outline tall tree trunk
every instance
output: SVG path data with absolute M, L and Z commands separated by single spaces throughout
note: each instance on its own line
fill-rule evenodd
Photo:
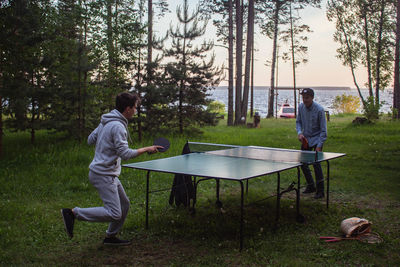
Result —
M 152 0 L 148 0 L 148 9 L 147 30 L 148 28 L 147 37 L 147 64 L 146 68 L 147 76 L 146 82 L 149 87 L 152 82 L 152 69 L 151 65 L 152 61 L 153 36 L 153 9 Z M 138 140 L 141 141 L 143 136 L 142 123 L 142 114 L 140 107 L 139 107 L 137 111 L 138 122 Z M 140 49 L 142 48 L 139 48 L 139 57 L 138 72 L 138 76 L 140 73 Z M 138 91 L 139 95 L 142 87 L 141 84 L 139 84 L 139 93 Z M 139 82 L 139 77 L 138 80 Z
M 106 4 L 107 6 L 107 19 L 106 17 L 107 27 L 106 31 L 107 33 L 107 41 L 108 63 L 108 81 L 109 99 L 110 103 L 109 108 L 112 109 L 113 105 L 112 98 L 113 92 L 112 88 L 114 87 L 115 75 L 114 66 L 115 64 L 114 59 L 115 61 L 114 54 L 113 32 L 112 19 L 112 4 L 113 0 L 107 0 Z
M 183 127 L 184 129 L 183 120 L 183 115 L 184 117 L 183 110 L 183 99 L 185 90 L 186 76 L 186 39 L 188 28 L 187 30 L 187 25 L 185 22 L 184 26 L 184 30 L 183 35 L 186 37 L 183 39 L 182 54 L 182 59 L 183 75 L 180 86 L 179 95 L 179 130 L 182 135 L 183 132 Z M 188 9 L 187 5 L 187 1 L 184 2 L 184 8 L 182 9 L 186 10 Z
M 235 125 L 241 124 L 241 114 L 242 116 L 241 110 L 242 88 L 242 58 L 243 36 L 243 23 L 242 4 L 242 0 L 236 0 L 236 83 L 235 88 L 236 92 L 235 96 Z
M 31 118 L 30 122 L 31 128 L 31 144 L 34 144 L 35 142 L 35 126 L 34 128 L 35 120 L 35 102 L 33 99 L 31 102 L 32 107 L 31 110 Z
M 367 10 L 367 6 L 364 2 L 363 9 L 364 28 L 365 36 L 366 54 L 367 60 L 367 64 L 368 82 L 369 96 L 372 97 L 373 97 L 372 81 L 371 62 L 371 57 L 369 41 L 369 30 L 368 23 Z
M 184 82 L 182 79 L 181 82 L 179 92 L 179 112 L 178 110 L 179 116 L 179 131 L 181 135 L 183 132 L 183 102 L 182 102 L 184 86 Z
M 119 65 L 118 54 L 119 56 L 118 45 L 118 39 L 117 41 L 118 36 L 114 36 L 116 35 L 113 33 L 114 44 L 113 48 L 114 56 L 114 62 L 115 74 L 117 74 L 117 72 Z M 115 12 L 113 17 L 114 19 L 114 26 L 113 28 L 117 30 L 117 35 L 118 35 L 118 30 L 119 24 L 118 26 L 119 10 L 119 5 L 118 7 L 119 0 L 114 0 L 115 2 Z
M 292 9 L 292 5 L 290 2 L 290 26 L 291 44 L 292 60 L 293 78 L 293 84 L 294 102 L 294 109 L 295 117 L 297 117 L 297 101 L 296 96 L 297 98 L 296 91 L 297 93 L 296 82 L 296 64 L 295 57 L 294 38 L 293 24 Z
M 378 107 L 379 105 L 380 100 L 379 100 L 380 78 L 381 56 L 382 56 L 382 33 L 383 29 L 385 4 L 386 4 L 385 0 L 382 0 L 381 5 L 381 9 L 379 26 L 378 41 L 377 53 L 376 70 L 376 77 L 375 96 L 375 106 Z
M 83 74 L 83 82 L 82 101 L 82 111 L 81 109 L 82 115 L 81 117 L 82 121 L 82 129 L 84 135 L 85 133 L 86 125 L 85 114 L 86 116 L 86 111 L 87 91 L 87 84 L 88 72 L 86 67 L 85 70 Z M 87 44 L 88 22 L 88 21 L 86 18 L 84 21 L 84 36 L 83 44 L 86 50 Z M 84 0 L 85 4 L 85 8 L 87 8 L 86 6 L 86 0 Z M 86 9 L 85 13 L 87 13 L 87 9 Z
M 271 75 L 270 92 L 268 104 L 268 110 L 267 117 L 270 118 L 274 116 L 274 111 L 273 113 L 274 107 L 275 83 L 275 68 L 277 53 L 278 26 L 279 18 L 280 4 L 279 0 L 275 0 L 275 4 L 274 23 L 274 27 L 273 48 L 272 60 L 271 71 Z
M 34 71 L 33 69 L 31 73 L 30 86 L 30 90 L 32 90 L 31 101 L 31 107 L 30 111 L 31 115 L 30 121 L 31 139 L 31 144 L 34 144 L 35 142 L 35 118 L 37 106 L 35 99 L 34 92 L 36 91 L 35 80 L 35 76 Z
M 254 28 L 254 0 L 249 0 L 248 15 L 248 27 L 246 45 L 245 71 L 245 76 L 244 87 L 242 104 L 241 111 L 242 115 L 245 119 L 243 123 L 245 123 L 246 122 L 248 106 L 249 89 L 250 77 L 251 52 L 253 48 L 253 44 Z
M 138 94 L 140 97 L 142 90 L 142 80 L 140 76 L 141 74 L 141 47 L 139 47 L 138 50 L 138 61 L 137 78 L 137 82 L 136 80 L 137 86 Z M 141 141 L 142 141 L 142 136 L 141 117 L 141 111 L 140 107 L 137 108 L 138 126 L 138 140 Z
M 278 116 L 277 114 L 278 110 L 278 97 L 279 93 L 278 89 L 279 73 L 279 45 L 277 45 L 276 60 L 275 68 L 276 68 L 275 86 L 275 90 L 273 91 L 276 91 L 274 95 L 275 97 L 274 103 L 275 107 L 275 118 L 279 117 Z
M 228 50 L 228 117 L 227 122 L 228 126 L 232 126 L 233 124 L 233 117 L 234 113 L 233 108 L 233 71 L 234 73 L 233 64 L 233 45 L 234 47 L 233 38 L 234 40 L 233 33 L 233 0 L 228 0 L 229 8 L 229 19 L 228 17 L 229 30 L 228 43 L 229 41 Z
M 232 0 L 228 0 L 229 8 L 229 19 L 228 17 L 229 30 L 228 43 L 229 41 L 228 54 L 228 119 L 227 123 L 229 127 L 233 125 L 233 117 L 234 113 L 233 108 L 233 70 L 234 72 L 233 65 L 233 38 L 234 40 L 233 33 L 233 4 Z
M 351 42 L 347 33 L 344 26 L 343 20 L 341 15 L 341 11 L 336 7 L 335 9 L 336 13 L 340 26 L 341 29 L 345 38 L 345 41 L 349 56 L 349 62 L 352 75 L 354 84 L 356 87 L 360 98 L 364 107 L 367 104 L 361 92 L 361 90 L 356 79 L 355 73 L 354 70 L 354 66 L 352 53 L 351 46 Z
M 32 91 L 31 104 L 31 110 L 30 108 L 31 116 L 30 121 L 31 139 L 31 144 L 34 144 L 35 140 L 35 115 L 36 103 L 34 95 L 35 87 L 34 75 L 34 71 L 32 69 L 31 76 L 31 82 L 30 86 Z
M 0 158 L 2 157 L 3 151 L 3 125 L 2 114 L 3 110 L 2 108 L 3 106 L 2 97 L 0 94 Z M 3 86 L 1 82 L 1 87 Z
M 81 78 L 82 80 L 81 73 L 82 75 L 81 68 L 81 64 L 82 56 L 80 52 L 79 51 L 78 60 L 78 111 L 77 109 L 78 115 L 78 139 L 81 143 L 83 136 L 82 116 L 82 83 Z M 81 44 L 82 43 L 78 44 L 81 45 Z
M 3 122 L 2 118 L 3 110 L 3 98 L 1 94 L 2 91 L 3 93 L 4 80 L 3 82 L 2 66 L 0 66 L 0 102 L 0 158 L 2 157 L 3 151 Z
M 77 69 L 78 79 L 78 105 L 77 109 L 78 117 L 78 141 L 81 142 L 83 138 L 83 134 L 82 117 L 82 75 L 82 68 L 81 64 L 83 60 L 82 56 L 84 51 L 83 47 L 83 31 L 82 26 L 83 25 L 79 24 L 79 28 L 78 45 L 79 46 L 78 51 L 78 65 Z M 82 7 L 82 1 L 79 1 L 79 6 Z
M 400 0 L 397 0 L 397 13 L 396 32 L 395 53 L 394 77 L 393 106 L 394 110 L 393 114 L 394 118 L 400 119 Z
M 148 36 L 147 51 L 148 55 L 147 56 L 147 73 L 148 77 L 149 77 L 147 82 L 150 83 L 151 81 L 152 72 L 151 68 L 152 58 L 152 54 L 153 38 L 152 40 L 153 34 L 153 13 L 152 0 L 148 0 Z
M 253 117 L 254 113 L 254 33 L 252 37 L 253 38 L 252 42 L 253 46 L 252 44 L 251 61 L 251 96 L 251 107 L 250 116 Z
M 114 60 L 114 52 L 113 35 L 112 16 L 112 0 L 109 0 L 105 3 L 107 3 L 107 45 L 108 55 L 109 73 L 110 75 L 113 74 Z

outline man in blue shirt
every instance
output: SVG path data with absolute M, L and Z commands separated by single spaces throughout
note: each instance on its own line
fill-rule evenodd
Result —
M 296 123 L 296 129 L 298 134 L 298 138 L 302 145 L 301 149 L 310 151 L 314 150 L 320 152 L 322 152 L 323 145 L 327 138 L 327 130 L 324 107 L 313 101 L 314 97 L 314 91 L 310 88 L 304 88 L 301 92 L 303 103 L 299 105 Z M 315 199 L 324 198 L 324 178 L 320 163 L 314 163 L 313 165 L 316 178 L 316 186 L 309 167 L 306 163 L 302 166 L 302 170 L 305 176 L 307 182 L 307 186 L 304 192 L 306 194 L 316 192 L 314 196 Z

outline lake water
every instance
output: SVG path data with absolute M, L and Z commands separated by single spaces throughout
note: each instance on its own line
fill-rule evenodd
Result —
M 332 107 L 335 97 L 343 94 L 357 96 L 358 98 L 358 91 L 355 89 L 345 89 L 341 88 L 335 89 L 329 88 L 331 89 L 314 89 L 315 94 L 314 101 L 321 105 L 332 114 L 338 113 Z M 255 87 L 254 94 L 254 110 L 259 112 L 262 117 L 266 117 L 268 109 L 269 87 Z M 393 91 L 389 89 L 384 91 L 380 91 L 380 100 L 383 104 L 379 112 L 389 113 L 393 104 Z M 216 100 L 225 104 L 226 113 L 228 106 L 228 91 L 226 86 L 222 87 L 218 87 L 211 92 L 210 99 Z M 277 103 L 277 109 L 279 110 L 281 105 L 287 101 L 292 106 L 294 106 L 293 94 L 293 90 L 278 90 Z M 368 95 L 368 89 L 362 89 L 362 94 L 365 99 Z M 249 106 L 248 110 L 250 111 L 250 92 L 249 95 Z M 359 112 L 362 112 L 361 107 Z

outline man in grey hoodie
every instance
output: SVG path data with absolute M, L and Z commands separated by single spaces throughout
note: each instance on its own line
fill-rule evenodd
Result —
M 102 207 L 83 208 L 77 207 L 70 209 L 66 208 L 61 210 L 66 231 L 69 237 L 73 238 L 73 229 L 75 219 L 83 221 L 96 222 L 109 222 L 109 226 L 103 244 L 108 245 L 128 245 L 132 242 L 128 240 L 120 240 L 116 236 L 122 227 L 127 215 L 129 208 L 129 200 L 118 177 L 121 171 L 121 160 L 127 160 L 138 156 L 145 152 L 152 153 L 156 153 L 161 146 L 152 146 L 135 149 L 130 149 L 127 142 L 128 132 L 127 128 L 128 120 L 133 117 L 140 102 L 140 98 L 135 94 L 124 92 L 116 96 L 116 108 L 110 112 L 102 116 L 101 121 L 97 128 L 88 136 L 88 143 L 91 145 L 95 144 L 95 155 L 93 160 L 89 166 L 89 179 L 93 186 L 97 189 L 104 206 Z

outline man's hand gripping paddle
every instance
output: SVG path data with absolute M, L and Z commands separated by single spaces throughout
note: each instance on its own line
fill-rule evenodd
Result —
M 168 150 L 170 146 L 170 143 L 168 139 L 161 137 L 156 139 L 155 139 L 153 143 L 154 146 L 160 146 L 163 148 L 157 148 L 158 152 L 164 152 Z M 151 154 L 150 152 L 149 154 Z
M 301 143 L 302 141 L 302 149 L 308 150 L 309 148 L 309 144 L 307 138 L 303 136 Z M 319 160 L 318 159 L 318 152 L 316 148 L 315 150 L 315 161 Z
M 302 148 L 304 149 L 308 149 L 309 147 L 308 141 L 306 137 L 303 137 L 302 140 Z

